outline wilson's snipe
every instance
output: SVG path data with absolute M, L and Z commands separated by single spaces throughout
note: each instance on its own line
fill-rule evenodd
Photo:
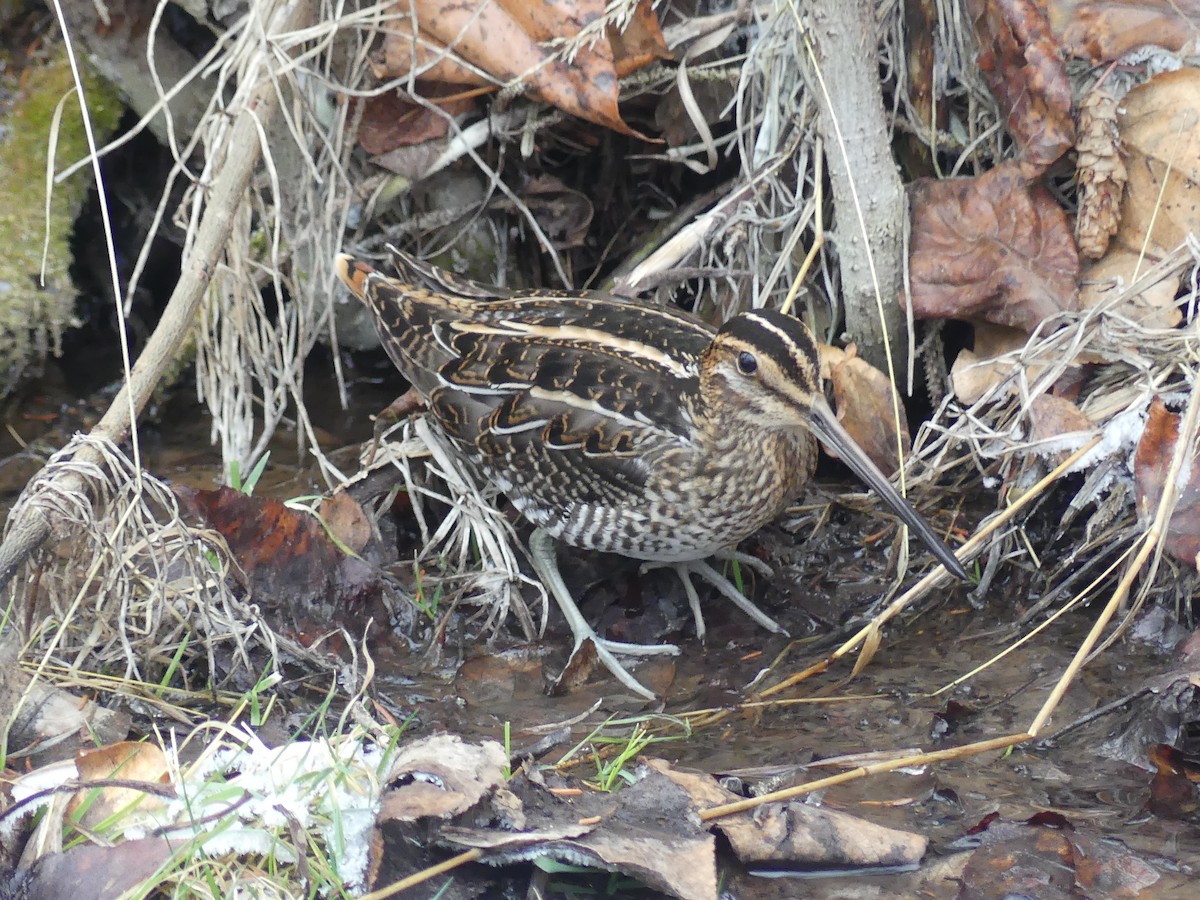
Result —
M 470 464 L 483 471 L 536 527 L 529 544 L 534 568 L 561 607 L 579 645 L 590 638 L 603 662 L 629 689 L 652 698 L 613 655 L 679 651 L 673 647 L 633 645 L 600 639 L 584 620 L 559 574 L 553 541 L 677 566 L 697 610 L 685 568 L 702 574 L 769 629 L 782 630 L 702 560 L 728 550 L 774 518 L 801 493 L 817 462 L 816 437 L 838 453 L 925 542 L 943 565 L 962 578 L 966 570 L 844 431 L 824 398 L 813 337 L 799 320 L 768 309 L 736 315 L 718 331 L 680 310 L 655 308 L 601 294 L 545 291 L 518 294 L 461 279 L 393 250 L 398 280 L 346 255 L 338 257 L 339 277 L 373 310 L 382 343 L 397 367 L 427 401 L 433 419 Z

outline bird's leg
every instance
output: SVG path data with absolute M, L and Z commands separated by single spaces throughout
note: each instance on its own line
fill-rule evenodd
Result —
M 690 577 L 690 565 L 686 563 L 679 563 L 672 566 L 683 585 L 694 620 L 697 636 L 702 642 L 706 634 L 706 627 L 700 605 L 699 596 Z
M 775 574 L 770 565 L 754 555 L 731 548 L 719 551 L 713 554 L 714 558 L 747 566 L 766 578 L 771 578 Z
M 771 632 L 786 635 L 786 630 L 751 602 L 722 574 L 702 560 L 695 560 L 678 563 L 666 564 L 647 563 L 641 567 L 643 572 L 668 564 L 678 575 L 684 587 L 694 619 L 698 637 L 704 639 L 706 628 L 700 608 L 697 592 L 689 577 L 693 574 L 698 575 L 710 583 L 723 595 L 756 622 Z M 757 557 L 734 550 L 726 550 L 714 555 L 718 558 L 745 565 L 767 576 L 774 574 L 769 566 Z
M 576 605 L 559 572 L 553 539 L 548 532 L 539 528 L 534 530 L 529 542 L 530 556 L 534 570 L 543 584 L 554 596 L 575 638 L 574 654 L 587 639 L 593 643 L 598 657 L 605 666 L 622 684 L 635 693 L 648 699 L 656 699 L 655 695 L 636 680 L 618 661 L 615 654 L 639 656 L 654 655 L 679 655 L 679 647 L 672 645 L 647 645 L 624 643 L 601 638 L 586 621 Z
M 418 411 L 425 408 L 425 401 L 415 389 L 410 387 L 407 391 L 374 417 L 373 440 L 364 465 L 369 466 L 373 461 L 382 443 L 384 433 L 396 423 Z
M 748 599 L 722 574 L 701 559 L 685 564 L 689 570 L 703 578 L 711 584 L 724 596 L 756 622 L 769 631 L 774 633 L 787 635 L 787 631 Z

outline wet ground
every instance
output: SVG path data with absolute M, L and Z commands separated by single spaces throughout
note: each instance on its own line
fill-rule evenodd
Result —
M 753 544 L 779 567 L 775 580 L 756 586 L 760 604 L 789 630 L 792 639 L 767 634 L 721 600 L 706 598 L 707 641 L 697 642 L 679 586 L 667 572 L 645 575 L 614 559 L 572 555 L 564 567 L 590 621 L 616 626 L 624 639 L 676 641 L 680 657 L 640 664 L 635 675 L 666 698 L 659 708 L 627 695 L 601 671 L 588 684 L 564 696 L 547 696 L 543 688 L 564 663 L 570 640 L 554 618 L 547 638 L 531 646 L 504 634 L 491 645 L 467 643 L 453 626 L 432 650 L 396 640 L 377 647 L 375 683 L 379 705 L 420 734 L 444 730 L 475 739 L 505 740 L 543 763 L 555 763 L 609 720 L 602 735 L 619 738 L 631 729 L 610 719 L 637 717 L 660 739 L 643 753 L 727 778 L 727 785 L 749 794 L 811 780 L 860 764 L 838 758 L 863 753 L 897 754 L 942 749 L 1028 729 L 1094 618 L 1095 609 L 1072 613 L 991 667 L 956 687 L 945 687 L 980 666 L 1021 635 L 1014 626 L 1029 587 L 1013 574 L 1000 577 L 978 607 L 968 601 L 966 588 L 952 587 L 890 625 L 882 646 L 862 675 L 852 678 L 850 660 L 761 704 L 753 694 L 821 659 L 862 612 L 888 589 L 886 539 L 857 550 L 878 523 L 843 510 L 809 542 L 810 521 L 795 536 L 775 528 Z M 873 822 L 921 833 L 931 840 L 926 873 L 970 831 L 992 813 L 1018 823 L 1045 811 L 1059 812 L 1076 831 L 1120 842 L 1165 877 L 1148 896 L 1188 896 L 1189 873 L 1200 866 L 1200 837 L 1194 806 L 1153 807 L 1149 750 L 1155 742 L 1180 743 L 1187 722 L 1196 718 L 1187 665 L 1176 650 L 1186 633 L 1161 616 L 1148 620 L 1140 639 L 1120 641 L 1088 666 L 1067 692 L 1039 740 L 1013 749 L 857 781 L 813 798 Z M 161 422 L 145 430 L 147 467 L 166 479 L 212 487 L 219 470 L 205 421 L 182 395 Z M 733 868 L 729 876 L 738 896 L 954 896 L 962 885 L 951 877 L 933 888 L 910 875 L 843 876 L 809 880 L 749 878 Z M 387 387 L 359 385 L 356 411 L 346 415 L 327 402 L 317 416 L 333 447 L 364 439 L 371 433 L 367 412 L 385 405 Z M 294 464 L 294 437 L 280 436 L 262 491 L 284 497 L 313 491 L 310 470 Z M 47 443 L 77 427 L 60 401 L 50 422 L 33 418 L 26 403 L 18 431 L 47 433 Z M 1055 737 L 1085 716 L 1148 687 L 1155 688 L 1089 723 Z M 595 776 L 594 746 L 569 771 L 583 779 Z
M 663 716 L 685 716 L 698 710 L 721 710 L 727 715 L 707 725 L 699 715 L 688 737 L 675 720 L 650 723 L 666 739 L 645 753 L 716 775 L 749 794 L 788 787 L 863 764 L 857 754 L 907 755 L 995 738 L 1028 729 L 1091 623 L 1087 612 L 1072 617 L 965 684 L 939 694 L 944 687 L 985 662 L 1014 639 L 1010 605 L 998 592 L 981 611 L 951 593 L 922 615 L 900 621 L 863 675 L 851 679 L 847 663 L 784 693 L 776 704 L 743 704 L 753 692 L 822 658 L 804 646 L 760 633 L 716 609 L 710 616 L 710 639 L 704 645 L 684 636 L 678 660 L 643 664 L 635 671 L 647 684 L 667 687 Z M 1043 733 L 1047 740 L 938 765 L 873 777 L 824 792 L 819 801 L 878 824 L 918 832 L 930 838 L 929 862 L 956 849 L 954 844 L 993 813 L 1016 823 L 1048 811 L 1060 813 L 1077 831 L 1119 841 L 1164 872 L 1200 863 L 1200 833 L 1193 818 L 1173 819 L 1149 813 L 1151 779 L 1145 730 L 1175 711 L 1156 709 L 1149 694 L 1056 739 L 1059 730 L 1132 693 L 1174 666 L 1171 654 L 1147 643 L 1117 644 L 1087 668 L 1066 695 Z M 509 722 L 513 748 L 538 747 L 540 761 L 554 761 L 610 716 L 629 716 L 644 709 L 604 678 L 566 697 L 548 697 L 540 690 L 545 669 L 561 662 L 561 653 L 548 663 L 533 650 L 497 654 L 480 651 L 465 661 L 450 683 L 413 673 L 412 666 L 399 660 L 379 691 L 416 714 L 420 729 L 445 729 L 481 738 L 500 739 Z M 858 875 L 764 884 L 760 896 L 910 896 L 916 889 L 912 876 Z M 554 723 L 571 722 L 583 714 L 555 748 L 540 747 Z M 585 778 L 594 775 L 596 764 L 587 758 L 573 772 Z M 1162 881 L 1149 896 L 1172 896 L 1171 881 Z M 567 638 L 557 634 L 546 643 L 563 647 Z M 1139 759 L 1140 767 L 1117 758 L 1121 754 Z M 786 610 L 769 608 L 787 623 Z M 936 896 L 956 896 L 948 886 Z

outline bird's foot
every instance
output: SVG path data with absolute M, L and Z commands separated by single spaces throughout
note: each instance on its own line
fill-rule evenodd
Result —
M 598 659 L 618 681 L 635 694 L 650 700 L 658 699 L 655 694 L 639 682 L 622 664 L 617 656 L 679 655 L 680 651 L 677 646 L 668 644 L 646 645 L 615 641 L 599 637 L 583 617 L 561 577 L 555 556 L 553 543 L 548 533 L 537 528 L 530 539 L 530 555 L 534 568 L 542 582 L 555 598 L 575 638 L 575 645 L 566 671 L 571 670 L 576 658 L 586 643 L 591 643 Z
M 617 654 L 628 656 L 677 655 L 681 652 L 677 646 L 668 644 L 652 645 L 644 645 L 627 643 L 600 638 L 593 633 L 578 639 L 563 674 L 571 671 L 581 650 L 590 643 L 594 650 L 596 657 L 615 678 L 631 692 L 648 700 L 658 700 L 657 696 L 637 680 L 619 660 Z

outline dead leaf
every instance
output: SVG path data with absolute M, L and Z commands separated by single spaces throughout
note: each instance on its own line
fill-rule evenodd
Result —
M 1129 92 L 1122 101 L 1119 116 L 1121 139 L 1126 152 L 1129 177 L 1118 238 L 1128 248 L 1141 252 L 1144 248 L 1154 259 L 1179 246 L 1189 235 L 1200 232 L 1200 108 L 1195 100 L 1200 94 L 1200 68 L 1186 68 L 1158 76 Z
M 329 497 L 323 499 L 318 509 L 318 518 L 326 526 L 336 539 L 354 553 L 361 553 L 366 547 L 372 536 L 372 529 L 369 519 L 357 501 L 346 490 L 339 490 Z
M 917 318 L 976 318 L 1031 331 L 1049 316 L 1077 307 L 1076 279 L 1080 265 L 1067 215 L 1044 187 L 1026 182 L 1017 165 L 1007 162 L 976 178 L 936 180 L 922 179 L 912 184 L 911 303 Z
M 1195 782 L 1200 781 L 1200 774 L 1194 761 L 1190 761 L 1177 748 L 1162 744 L 1157 744 L 1148 748 L 1148 755 L 1156 770 L 1153 778 L 1147 808 L 1157 817 L 1184 821 L 1200 808 L 1200 795 Z
M 583 690 L 596 672 L 605 673 L 596 654 L 594 644 L 589 638 L 574 648 L 567 664 L 547 692 L 552 696 L 563 696 Z M 637 666 L 637 680 L 659 697 L 663 697 L 675 682 L 676 668 L 673 658 L 669 656 L 647 658 Z M 610 681 L 606 681 L 603 689 L 609 696 L 614 689 Z M 622 690 L 621 697 L 628 695 Z
M 366 99 L 357 137 L 359 143 L 367 153 L 376 156 L 387 153 L 400 147 L 407 147 L 446 137 L 449 130 L 449 120 L 474 108 L 475 99 L 456 99 L 440 101 L 441 113 L 406 98 L 397 91 L 390 91 L 378 96 Z M 439 102 L 438 86 L 430 86 L 423 95 L 430 101 Z
M 411 74 L 424 83 L 472 87 L 497 86 L 492 80 L 460 58 L 455 51 L 423 32 L 415 41 L 408 4 L 400 3 L 389 11 L 402 13 L 401 17 L 391 20 L 383 30 L 385 35 L 382 47 L 370 56 L 369 61 L 375 78 L 381 82 Z
M 770 803 L 749 812 L 720 817 L 711 822 L 729 841 L 734 852 L 743 863 L 788 863 L 799 866 L 845 866 L 914 865 L 923 857 L 927 842 L 923 836 L 878 826 L 848 814 L 798 801 Z M 666 776 L 686 791 L 698 809 L 703 810 L 742 799 L 719 785 L 711 776 L 675 768 L 665 760 L 645 760 L 645 765 Z
M 75 758 L 79 781 L 83 783 L 114 780 L 141 782 L 157 785 L 170 784 L 170 775 L 165 756 L 159 746 L 143 742 L 122 742 L 81 751 Z M 86 827 L 93 828 L 117 814 L 127 812 L 136 807 L 141 809 L 158 808 L 164 805 L 163 798 L 153 793 L 128 787 L 105 786 L 98 788 L 82 790 L 74 796 L 68 808 L 68 815 Z
M 1007 128 L 1020 149 L 1024 174 L 1031 178 L 1038 176 L 1074 144 L 1075 132 L 1071 116 L 1072 94 L 1064 60 L 1044 14 L 1035 0 L 970 0 L 969 7 L 979 48 L 978 64 L 1006 116 Z
M 1003 842 L 986 845 L 973 853 L 962 873 L 963 894 L 975 897 L 998 897 L 1021 896 L 1067 900 L 1072 896 L 1075 879 L 1070 840 L 1064 833 L 1044 828 L 1024 830 Z
M 1026 896 L 1067 900 L 1078 896 L 1124 898 L 1151 896 L 1142 892 L 1161 878 L 1151 865 L 1120 844 L 1083 831 L 1057 813 L 1041 813 L 1023 822 L 1004 820 L 993 814 L 970 831 L 970 844 L 981 844 L 962 871 L 960 897 Z
M 524 704 L 533 704 L 544 701 L 542 661 L 526 650 L 519 648 L 495 653 L 482 646 L 477 653 L 463 662 L 455 680 L 455 689 L 461 699 L 471 706 L 493 710 L 500 708 L 517 708 Z
M 461 823 L 440 829 L 440 839 L 465 847 L 477 847 L 503 853 L 519 853 L 522 859 L 545 857 L 621 872 L 666 895 L 697 900 L 714 900 L 718 897 L 714 838 L 697 822 L 687 793 L 654 769 L 639 767 L 637 781 L 615 794 L 586 791 L 571 797 L 558 795 L 536 781 L 536 776 L 514 778 L 507 787 L 520 799 L 526 830 L 522 832 L 501 828 L 462 827 Z M 493 807 L 491 818 L 501 822 L 509 816 L 507 809 L 497 816 Z
M 956 396 L 963 404 L 970 405 L 976 403 L 1018 370 L 1024 370 L 1028 380 L 1033 381 L 1039 378 L 1045 369 L 1044 365 L 1030 366 L 1020 362 L 1020 355 L 1030 337 L 1022 330 L 989 324 L 978 324 L 975 329 L 974 349 L 961 351 L 954 361 L 951 370 L 951 383 Z
M 657 60 L 673 60 L 673 55 L 667 47 L 657 16 L 653 8 L 653 0 L 640 0 L 625 30 L 621 32 L 609 25 L 606 34 L 612 49 L 614 67 L 619 77 L 625 77 Z
M 913 0 L 902 5 L 905 25 L 904 34 L 909 46 L 905 55 L 908 66 L 908 97 L 911 111 L 926 130 L 934 126 L 933 116 L 937 115 L 937 128 L 945 129 L 948 118 L 948 104 L 936 101 L 935 74 L 938 63 L 936 58 L 935 39 L 939 19 L 935 0 Z
M 163 837 L 151 837 L 118 843 L 114 846 L 101 846 L 86 844 L 40 858 L 27 871 L 20 873 L 20 896 L 27 898 L 63 898 L 113 897 L 139 895 L 161 883 L 161 873 L 178 850 L 176 841 Z M 156 873 L 160 876 L 151 882 Z
M 456 735 L 444 734 L 420 739 L 402 747 L 392 763 L 387 780 L 392 787 L 383 794 L 379 821 L 413 821 L 423 817 L 448 818 L 472 807 L 486 794 L 502 784 L 508 760 L 501 745 L 492 740 L 470 745 Z
M 1126 318 L 1146 328 L 1173 328 L 1183 319 L 1176 297 L 1183 273 L 1165 273 L 1164 277 L 1137 293 L 1117 300 L 1124 292 L 1153 266 L 1154 260 L 1114 243 L 1103 258 L 1085 267 L 1080 276 L 1080 308 L 1090 309 L 1103 305 L 1107 314 Z
M 1104 255 L 1110 239 L 1116 232 L 1120 223 L 1122 202 L 1127 178 L 1127 170 L 1121 157 L 1117 124 L 1117 98 L 1100 88 L 1095 88 L 1084 97 L 1079 106 L 1076 172 L 1078 191 L 1078 211 L 1076 221 L 1076 237 L 1081 254 L 1092 259 L 1098 259 Z
M 569 188 L 558 178 L 548 175 L 540 175 L 530 180 L 521 192 L 522 201 L 540 224 L 554 247 L 560 250 L 583 246 L 594 215 L 594 209 L 591 201 L 584 193 Z M 497 209 L 515 210 L 515 204 L 506 200 L 495 203 Z
M 1081 433 L 1093 434 L 1095 430 L 1091 421 L 1070 400 L 1051 394 L 1041 394 L 1033 399 L 1030 405 L 1030 439 L 1035 445 L 1035 450 L 1040 453 L 1047 453 L 1048 447 L 1053 447 L 1053 442 L 1065 435 Z M 1052 454 L 1056 464 L 1063 461 L 1076 448 L 1074 444 Z
M 1140 515 L 1153 517 L 1162 496 L 1164 483 L 1178 439 L 1180 416 L 1169 411 L 1157 398 L 1151 406 L 1145 429 L 1137 447 L 1134 460 L 1134 474 L 1138 510 Z M 1188 480 L 1177 492 L 1175 508 L 1168 524 L 1164 546 L 1167 553 L 1186 565 L 1200 567 L 1200 469 L 1195 460 L 1185 461 L 1184 477 Z
M 1136 48 L 1153 46 L 1186 56 L 1189 46 L 1195 54 L 1200 26 L 1200 5 L 1193 0 L 1102 0 L 1098 2 L 1079 2 L 1075 0 L 1045 0 L 1051 28 L 1071 55 L 1098 63 L 1115 61 Z
M 822 373 L 832 384 L 837 418 L 851 436 L 884 474 L 890 475 L 897 470 L 897 444 L 893 400 L 900 410 L 901 443 L 906 457 L 911 449 L 911 439 L 902 402 L 884 373 L 857 356 L 853 345 L 844 350 L 827 345 L 819 345 Z
M 301 638 L 321 636 L 341 623 L 359 630 L 372 618 L 375 622 L 386 621 L 386 612 L 382 607 L 382 583 L 375 569 L 359 558 L 346 555 L 331 541 L 320 521 L 311 514 L 291 509 L 276 499 L 247 495 L 226 487 L 211 491 L 175 485 L 175 491 L 191 515 L 196 516 L 221 533 L 248 582 L 254 601 L 277 622 L 294 629 Z
M 19 665 L 24 642 L 18 629 L 10 627 L 0 633 L 0 711 L 0 721 L 5 729 L 8 753 L 19 751 L 24 763 L 36 768 L 52 762 L 72 758 L 78 747 L 124 740 L 129 735 L 132 719 L 128 712 L 107 709 L 94 700 L 71 693 L 35 676 L 34 672 Z
M 497 85 L 522 84 L 531 95 L 568 113 L 628 135 L 644 137 L 624 123 L 618 109 L 619 88 L 612 47 L 602 31 L 590 45 L 585 43 L 568 64 L 551 49 L 551 43 L 569 41 L 593 26 L 605 9 L 600 0 L 582 0 L 573 4 L 512 2 L 423 0 L 403 0 L 390 8 L 397 20 L 387 28 L 382 54 L 374 56 L 375 75 L 381 79 L 416 75 L 423 80 L 464 84 L 484 73 Z M 653 40 L 642 25 L 640 42 Z M 412 22 L 419 24 L 414 38 Z

